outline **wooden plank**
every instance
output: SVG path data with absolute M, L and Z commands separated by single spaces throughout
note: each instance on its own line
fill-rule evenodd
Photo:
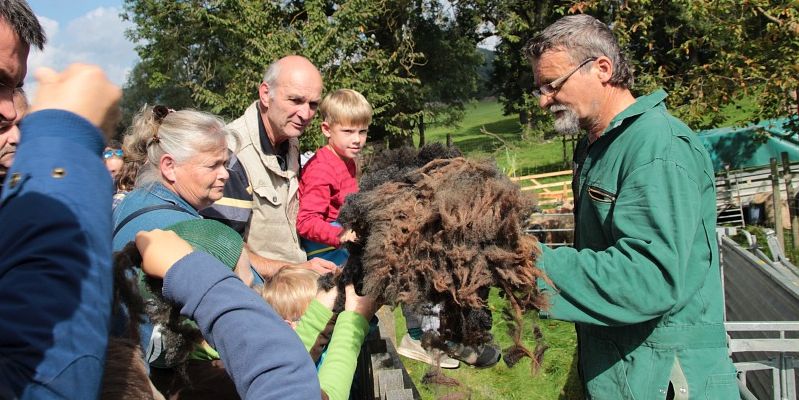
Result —
M 529 175 L 518 177 L 511 177 L 510 179 L 513 181 L 517 181 L 535 179 L 546 178 L 567 175 L 572 175 L 572 170 L 562 170 L 564 171 L 559 171 L 546 173 Z
M 413 393 L 410 389 L 406 389 L 399 389 L 389 390 L 386 394 L 386 400 L 414 400 Z
M 523 187 L 523 189 L 527 189 L 531 188 L 536 189 L 546 189 L 554 187 L 561 187 L 566 186 L 567 190 L 571 191 L 570 187 L 571 185 L 571 179 L 567 182 L 564 181 L 547 183 L 534 186 L 527 186 Z
M 742 322 L 736 321 L 734 322 L 724 322 L 725 328 L 728 332 L 757 331 L 769 331 L 773 332 L 792 331 L 799 332 L 799 322 L 787 321 L 768 321 Z
M 383 306 L 378 310 L 376 314 L 379 320 L 378 324 L 381 338 L 391 341 L 392 345 L 396 348 L 396 331 L 394 321 L 394 316 L 389 306 Z
M 571 193 L 571 191 L 565 190 L 564 191 L 550 192 L 542 193 L 538 193 L 538 197 L 541 198 L 555 198 L 562 199 L 566 197 L 570 197 Z
M 559 205 L 568 203 L 573 202 L 573 198 L 569 197 L 570 198 L 566 198 L 561 201 L 560 199 L 555 199 L 538 201 L 538 205 L 540 206 L 549 205 Z

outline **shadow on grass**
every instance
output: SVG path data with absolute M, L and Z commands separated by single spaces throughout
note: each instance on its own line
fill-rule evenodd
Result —
M 453 143 L 466 154 L 476 151 L 491 152 L 502 146 L 503 143 L 495 137 L 481 132 L 484 127 L 486 131 L 494 134 L 509 144 L 517 142 L 521 139 L 521 130 L 516 118 L 507 118 L 486 124 L 474 125 L 453 136 Z
M 558 400 L 577 400 L 585 398 L 583 387 L 578 370 L 578 359 L 577 352 L 575 351 L 569 371 L 566 382 L 560 395 Z

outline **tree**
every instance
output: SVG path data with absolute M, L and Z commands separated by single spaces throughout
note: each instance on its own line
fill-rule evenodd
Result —
M 399 112 L 414 116 L 412 120 L 419 134 L 419 144 L 424 145 L 426 125 L 452 126 L 462 119 L 466 102 L 475 97 L 478 91 L 479 69 L 483 62 L 483 56 L 478 52 L 477 43 L 481 40 L 476 28 L 480 20 L 469 5 L 452 2 L 446 5 L 436 0 L 416 0 L 414 6 L 416 10 L 409 18 L 408 24 L 413 33 L 415 51 L 421 56 L 411 72 L 419 79 L 419 84 L 403 94 Z
M 502 41 L 498 49 L 494 80 L 506 112 L 533 115 L 536 122 L 539 118 L 529 95 L 529 66 L 520 54 L 523 43 L 563 14 L 588 13 L 609 24 L 627 52 L 636 72 L 635 94 L 643 94 L 659 86 L 664 87 L 669 94 L 668 102 L 672 111 L 696 129 L 716 126 L 725 119 L 721 108 L 735 104 L 745 98 L 756 98 L 756 108 L 751 116 L 752 120 L 778 117 L 789 114 L 796 121 L 796 95 L 799 82 L 799 5 L 796 1 L 674 0 L 612 0 L 558 1 L 507 0 L 497 3 L 489 17 Z M 799 122 L 793 122 L 794 129 L 799 135 Z M 530 126 L 535 129 L 542 126 L 534 123 Z
M 440 2 L 419 0 L 348 0 L 336 1 L 320 0 L 275 2 L 255 0 L 126 0 L 124 17 L 136 25 L 128 34 L 136 42 L 141 61 L 140 71 L 131 76 L 128 86 L 131 97 L 146 93 L 154 97 L 163 97 L 168 91 L 188 93 L 196 108 L 207 110 L 229 119 L 238 116 L 254 98 L 265 66 L 284 55 L 303 54 L 321 69 L 327 89 L 346 87 L 361 91 L 373 105 L 375 113 L 370 135 L 373 139 L 407 141 L 425 109 L 439 102 L 449 102 L 455 106 L 429 115 L 454 115 L 470 92 L 476 78 L 468 77 L 469 67 L 475 70 L 480 61 L 475 55 L 474 42 L 469 49 L 459 24 L 443 19 Z M 302 135 L 306 147 L 320 146 L 318 129 L 310 128 L 311 135 Z M 435 33 L 441 40 L 421 43 L 417 29 Z M 440 73 L 442 65 L 455 59 L 459 63 L 447 73 Z M 449 40 L 447 35 L 458 36 Z

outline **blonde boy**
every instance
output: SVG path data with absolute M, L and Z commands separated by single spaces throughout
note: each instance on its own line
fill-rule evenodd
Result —
M 343 242 L 355 240 L 353 231 L 346 231 L 335 222 L 347 195 L 358 191 L 355 159 L 365 146 L 368 130 L 372 117 L 372 108 L 362 94 L 350 89 L 339 89 L 329 94 L 323 99 L 319 109 L 322 118 L 321 129 L 327 140 L 327 145 L 319 149 L 304 167 L 299 186 L 300 207 L 297 219 L 297 228 L 309 257 L 323 257 L 340 265 L 346 258 L 346 252 L 335 251 Z

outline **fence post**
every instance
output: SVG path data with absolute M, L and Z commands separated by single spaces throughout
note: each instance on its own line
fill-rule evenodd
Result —
M 779 179 L 777 162 L 776 158 L 770 158 L 771 169 L 773 198 L 774 220 L 774 224 L 778 242 L 784 251 L 784 234 L 782 224 L 782 214 L 781 195 L 779 185 Z
M 797 216 L 796 201 L 791 184 L 792 178 L 792 174 L 790 170 L 790 161 L 787 152 L 781 152 L 781 155 L 783 167 L 783 173 L 786 189 L 788 208 L 791 219 L 792 244 L 794 249 L 799 249 L 799 216 Z

